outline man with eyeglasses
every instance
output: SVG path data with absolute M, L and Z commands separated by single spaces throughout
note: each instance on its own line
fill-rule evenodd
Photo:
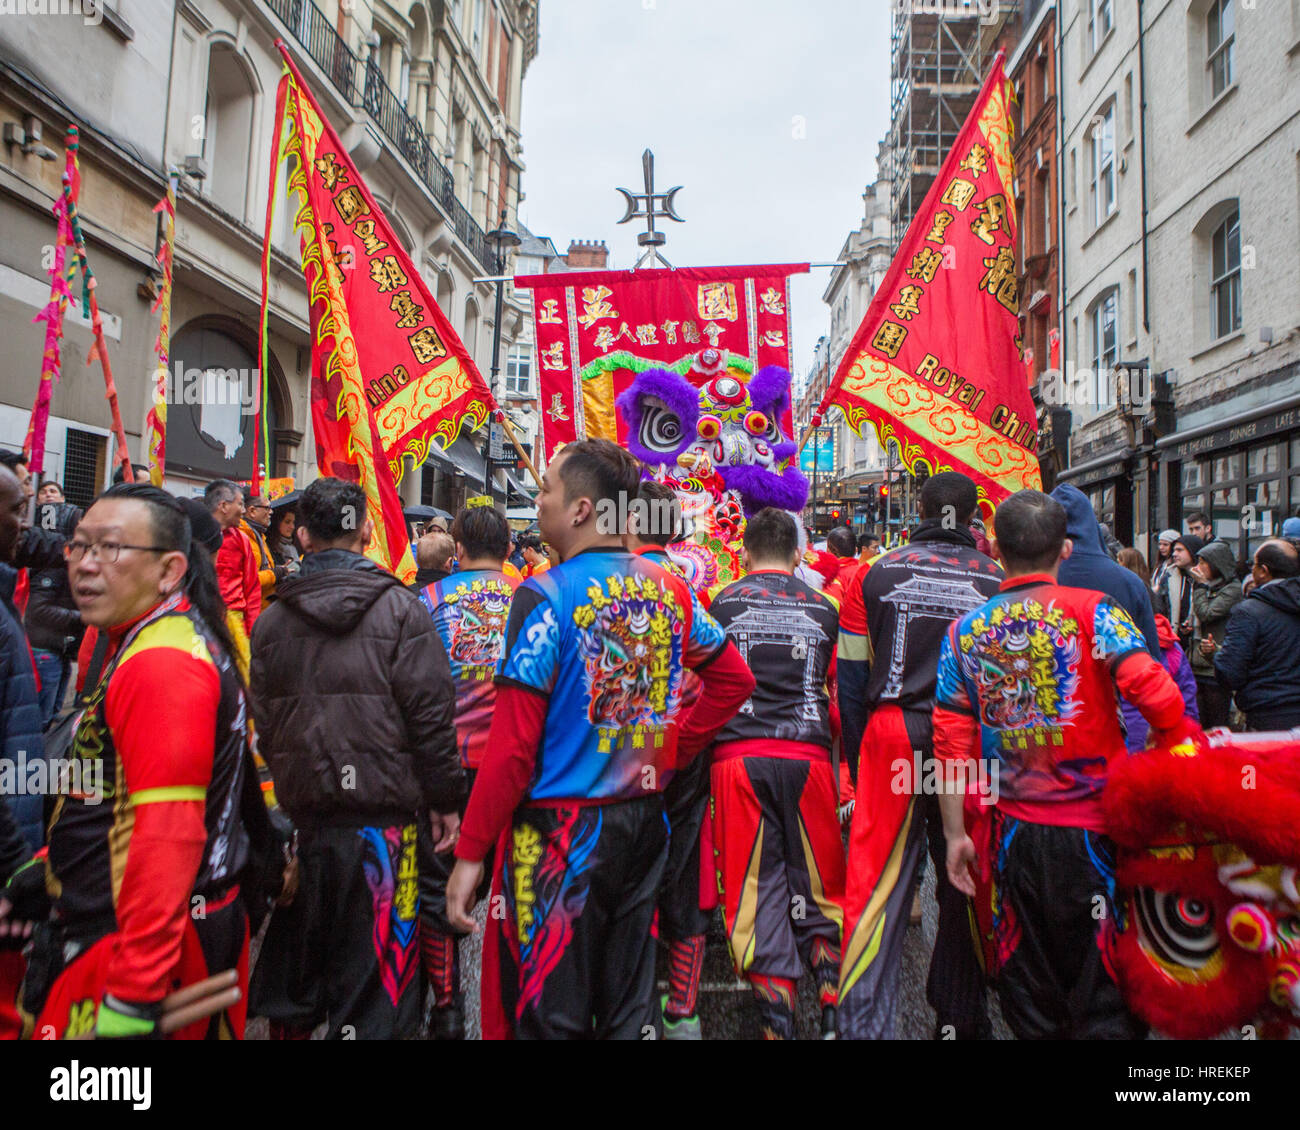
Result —
M 186 512 L 175 498 L 146 483 L 111 487 L 88 511 L 65 548 L 71 588 L 83 619 L 108 639 L 105 672 L 86 699 L 71 747 L 72 776 L 62 783 L 50 825 L 46 881 L 54 912 L 37 933 L 23 990 L 23 1010 L 36 1018 L 36 1037 L 148 1038 L 161 1034 L 161 1002 L 170 992 L 228 968 L 247 969 L 247 927 L 238 881 L 249 860 L 250 843 L 242 812 L 249 763 L 245 699 L 210 572 L 195 546 Z M 242 1035 L 243 1005 L 183 1029 L 183 1037 Z
M 222 598 L 228 611 L 227 623 L 234 638 L 242 669 L 246 671 L 248 660 L 248 643 L 254 623 L 261 609 L 261 587 L 258 576 L 258 554 L 252 543 L 239 527 L 244 515 L 244 501 L 241 488 L 229 480 L 219 479 L 208 484 L 204 493 L 205 504 L 223 530 L 222 546 L 217 556 L 216 571 Z
M 251 487 L 244 487 L 243 491 L 244 501 L 244 515 L 239 524 L 240 531 L 246 536 L 256 552 L 258 577 L 261 601 L 263 606 L 274 592 L 277 583 L 285 574 L 284 568 L 276 564 L 267 546 L 266 537 L 271 518 L 271 509 L 269 500 L 265 494 L 254 495 Z

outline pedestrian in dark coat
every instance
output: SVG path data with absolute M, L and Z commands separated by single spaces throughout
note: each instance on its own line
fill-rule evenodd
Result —
M 1262 544 L 1256 551 L 1252 564 L 1253 587 L 1247 596 L 1230 610 L 1222 642 L 1213 655 L 1214 672 L 1221 685 L 1234 692 L 1237 706 L 1246 716 L 1246 729 L 1255 731 L 1282 730 L 1300 726 L 1300 557 L 1294 544 L 1277 538 Z

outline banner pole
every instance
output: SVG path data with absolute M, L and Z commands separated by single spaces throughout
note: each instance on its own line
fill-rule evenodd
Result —
M 500 421 L 508 437 L 519 455 L 523 460 L 532 476 L 540 489 L 541 485 L 541 477 L 533 462 L 521 444 L 516 433 L 503 412 L 501 412 Z

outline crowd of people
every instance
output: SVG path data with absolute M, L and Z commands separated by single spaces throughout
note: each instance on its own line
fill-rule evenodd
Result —
M 82 513 L 50 482 L 35 488 L 21 455 L 0 455 L 0 766 L 9 773 L 0 801 L 0 1037 L 243 1037 L 250 1015 L 268 1019 L 271 1038 L 464 1038 L 466 977 L 479 981 L 484 1037 L 701 1039 L 700 980 L 710 920 L 719 908 L 731 959 L 768 1039 L 794 1038 L 799 979 L 814 983 L 823 1038 L 889 1038 L 895 1031 L 906 930 L 927 854 L 935 866 L 939 924 L 926 987 L 939 1038 L 989 1038 L 989 982 L 1018 1038 L 1136 1038 L 1144 1032 L 1101 960 L 1096 905 L 1113 900 L 1115 855 L 1100 806 L 1111 761 L 1230 720 L 1253 731 L 1300 727 L 1300 557 L 1292 528 L 1257 545 L 1245 583 L 1205 514 L 1161 535 L 1154 571 L 1134 548 L 1116 548 L 1079 490 L 1014 493 L 984 529 L 974 482 L 951 471 L 930 476 L 919 492 L 920 520 L 902 546 L 836 527 L 816 549 L 791 513 L 767 508 L 746 517 L 742 577 L 712 592 L 695 592 L 671 550 L 682 534 L 667 487 L 649 481 L 625 449 L 595 439 L 568 445 L 545 469 L 535 532 L 516 535 L 492 506 L 471 507 L 412 531 L 417 575 L 409 587 L 365 554 L 374 531 L 358 484 L 329 476 L 276 500 L 221 479 L 187 500 L 141 482 L 115 483 Z M 172 993 L 234 969 L 240 996 L 200 1018 L 172 1007 Z M 991 883 L 1011 929 L 998 930 L 991 966 L 973 941 L 972 900 Z M 482 932 L 481 965 L 467 971 L 464 937 Z M 656 946 L 663 948 L 667 991 L 656 992 Z M 631 514 L 627 528 L 609 529 L 607 513 Z M 43 762 L 49 787 L 27 787 Z

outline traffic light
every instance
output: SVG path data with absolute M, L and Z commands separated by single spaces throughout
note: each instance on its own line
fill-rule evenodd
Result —
M 838 508 L 833 508 L 830 512 L 831 521 L 838 523 L 841 518 L 841 510 Z

